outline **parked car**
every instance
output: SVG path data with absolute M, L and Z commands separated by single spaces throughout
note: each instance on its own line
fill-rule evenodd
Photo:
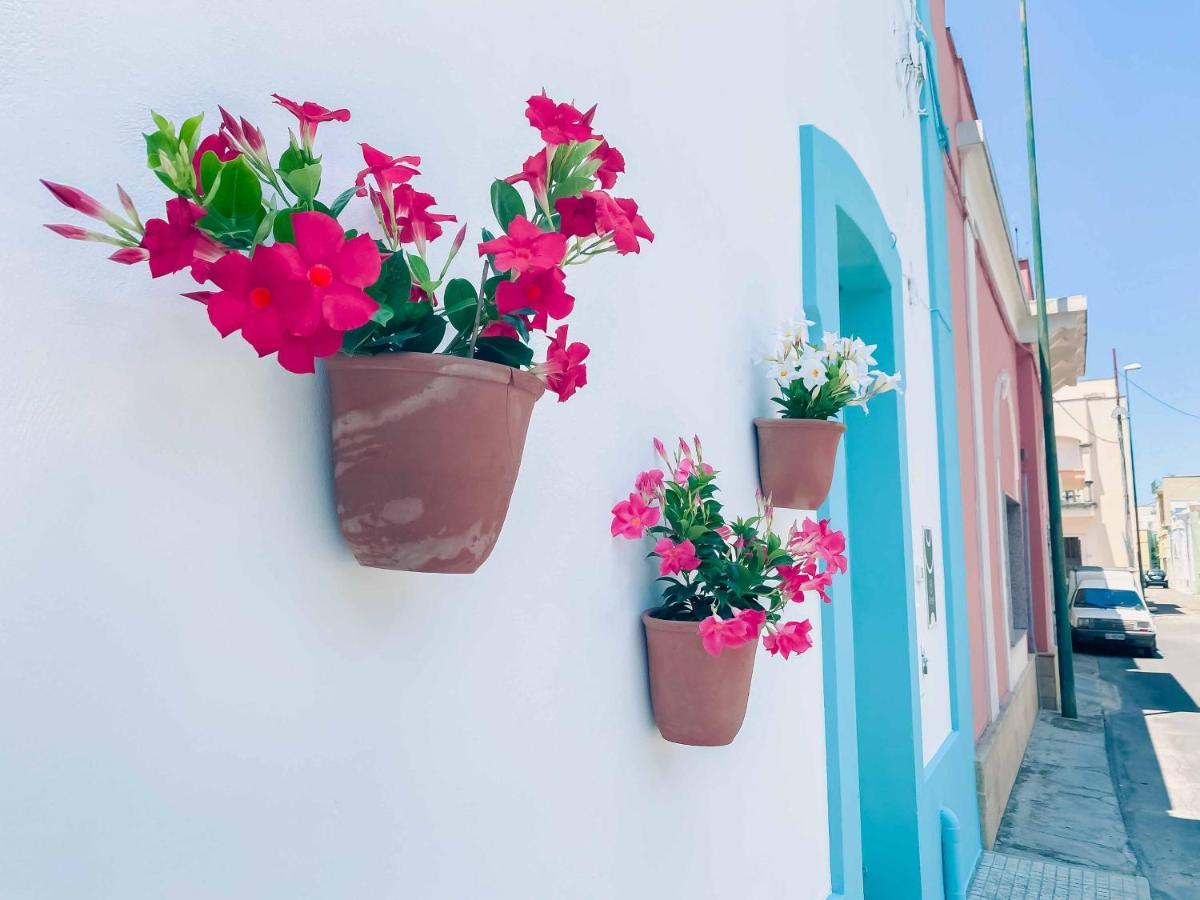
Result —
M 1069 618 L 1073 641 L 1077 645 L 1090 643 L 1119 644 L 1130 646 L 1152 657 L 1157 652 L 1157 633 L 1153 618 L 1146 605 L 1137 574 L 1129 569 L 1105 569 L 1097 567 L 1081 567 L 1072 574 Z
M 1168 578 L 1166 572 L 1160 568 L 1152 568 L 1145 571 L 1143 579 L 1143 587 L 1147 587 L 1156 586 L 1164 588 L 1168 588 Z

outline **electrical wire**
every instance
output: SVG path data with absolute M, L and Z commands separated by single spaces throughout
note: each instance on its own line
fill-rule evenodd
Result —
M 1097 440 L 1118 445 L 1119 441 L 1099 436 L 1073 416 L 1061 400 L 1057 400 L 1053 401 L 1058 408 L 1079 427 L 1085 431 L 1088 435 Z
M 1193 419 L 1200 419 L 1200 415 L 1183 410 L 1156 396 L 1135 382 L 1129 381 L 1130 385 L 1158 403 L 1177 413 Z

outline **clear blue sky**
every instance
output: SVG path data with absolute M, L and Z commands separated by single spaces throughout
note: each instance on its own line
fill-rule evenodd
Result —
M 1130 378 L 1161 398 L 1200 417 L 1200 169 L 1200 1 L 1172 0 L 1132 3 L 1115 0 L 1028 0 L 1047 295 L 1087 294 L 1089 302 L 1088 378 L 1111 374 L 1111 351 L 1115 346 L 1120 364 L 1139 361 L 1145 367 Z M 1018 229 L 1018 251 L 1030 256 L 1030 223 L 1018 0 L 947 0 L 949 25 L 964 61 L 998 172 L 1010 223 Z M 1165 474 L 1200 474 L 1200 420 L 1171 412 L 1134 388 L 1131 400 L 1140 502 L 1148 504 L 1150 481 Z

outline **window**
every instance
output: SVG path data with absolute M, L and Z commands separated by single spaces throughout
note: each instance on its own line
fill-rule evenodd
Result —
M 1031 594 L 1027 547 L 1025 537 L 1023 509 L 1020 503 L 1005 495 L 1004 499 L 1005 515 L 1005 545 L 1007 561 L 1008 589 L 1010 607 L 1011 643 L 1015 644 L 1024 637 L 1029 628 L 1031 617 Z
M 1064 538 L 1064 543 L 1066 562 L 1068 568 L 1077 568 L 1081 566 L 1083 557 L 1082 550 L 1081 538 L 1068 536 Z
M 1129 590 L 1121 590 L 1097 587 L 1085 587 L 1077 590 L 1073 606 L 1077 608 L 1108 609 L 1144 609 L 1143 601 L 1136 592 Z

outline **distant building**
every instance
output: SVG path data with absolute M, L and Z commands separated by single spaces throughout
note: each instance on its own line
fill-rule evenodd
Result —
M 1154 507 L 1157 547 L 1161 568 L 1165 569 L 1170 587 L 1189 593 L 1200 593 L 1200 476 L 1166 476 L 1154 483 Z
M 1055 392 L 1055 424 L 1061 487 L 1064 540 L 1068 567 L 1083 565 L 1137 568 L 1137 546 L 1134 541 L 1131 464 L 1122 400 L 1116 380 L 1107 378 L 1080 380 L 1076 385 L 1060 388 Z
M 1158 530 L 1156 510 L 1155 505 L 1138 506 L 1138 527 L 1143 566 L 1146 569 L 1161 567 L 1159 559 L 1157 535 Z

